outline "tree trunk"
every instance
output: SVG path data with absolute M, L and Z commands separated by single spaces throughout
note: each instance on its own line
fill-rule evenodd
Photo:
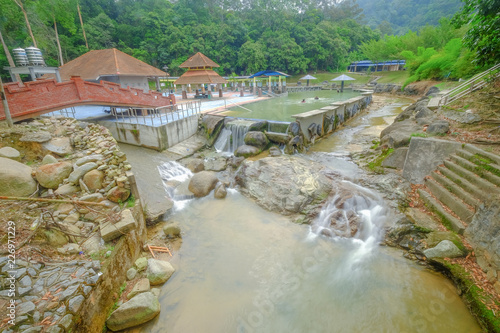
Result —
M 0 32 L 0 40 L 2 44 L 4 51 L 8 60 L 9 66 L 11 67 L 15 67 L 15 64 L 9 51 L 4 41 L 1 31 Z M 20 74 L 15 74 L 16 81 L 21 83 L 22 85 L 22 81 L 19 75 Z
M 58 50 L 60 66 L 63 66 L 64 64 L 62 55 L 62 51 L 59 38 L 58 35 L 57 23 L 56 22 L 55 17 L 53 14 L 54 26 L 55 31 L 57 46 L 58 46 Z
M 37 44 L 32 31 L 31 26 L 29 22 L 26 10 L 25 10 L 23 5 L 22 0 L 13 0 L 21 9 L 24 15 L 28 30 L 32 39 L 34 47 L 37 47 Z
M 87 50 L 88 49 L 89 49 L 87 40 L 83 22 L 80 9 L 79 4 L 77 4 L 77 8 L 79 16 L 79 17 L 81 24 L 83 34 Z

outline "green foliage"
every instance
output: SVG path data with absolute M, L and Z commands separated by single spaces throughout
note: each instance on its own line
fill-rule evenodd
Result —
M 464 3 L 463 9 L 454 16 L 454 22 L 457 27 L 464 26 L 468 26 L 468 30 L 464 37 L 464 45 L 471 51 L 475 52 L 475 62 L 480 66 L 488 66 L 496 64 L 500 61 L 500 37 L 499 33 L 500 29 L 500 0 L 462 0 Z

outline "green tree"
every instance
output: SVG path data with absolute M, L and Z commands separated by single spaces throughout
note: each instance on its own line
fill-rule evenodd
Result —
M 492 65 L 500 62 L 500 0 L 464 0 L 464 5 L 461 11 L 454 16 L 454 21 L 458 27 L 468 24 L 469 28 L 464 37 L 464 45 L 476 54 L 475 61 L 480 65 Z

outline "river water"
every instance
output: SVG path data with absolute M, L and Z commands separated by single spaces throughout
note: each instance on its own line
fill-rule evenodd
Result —
M 395 213 L 385 203 L 378 193 L 360 187 L 356 182 L 364 173 L 348 158 L 348 153 L 362 148 L 358 143 L 371 139 L 377 128 L 386 126 L 408 101 L 395 101 L 392 105 L 359 116 L 343 129 L 318 143 L 304 158 L 314 159 L 341 173 L 348 184 L 362 194 L 349 202 L 362 221 L 362 230 L 353 238 L 319 236 L 327 218 L 334 213 L 328 203 L 312 226 L 292 224 L 286 217 L 264 210 L 233 188 L 224 200 L 216 200 L 211 196 L 178 203 L 171 220 L 179 222 L 182 228 L 183 246 L 170 260 L 177 271 L 162 288 L 160 296 L 161 312 L 154 320 L 132 331 L 181 333 L 192 332 L 267 332 L 271 333 L 298 332 L 481 332 L 480 328 L 457 294 L 456 289 L 447 279 L 404 258 L 399 250 L 379 246 L 382 224 L 390 223 Z M 164 159 L 160 153 L 120 144 L 134 168 L 140 186 L 151 189 L 159 191 L 157 167 Z

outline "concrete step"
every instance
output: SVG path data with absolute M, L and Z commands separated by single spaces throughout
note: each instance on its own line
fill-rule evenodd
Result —
M 474 154 L 476 154 L 480 155 L 489 159 L 495 164 L 500 165 L 500 156 L 497 155 L 489 152 L 487 152 L 481 149 L 469 144 L 465 144 L 464 149 Z
M 454 195 L 439 183 L 432 179 L 426 179 L 425 184 L 431 192 L 443 205 L 447 207 L 463 221 L 468 225 L 472 220 L 472 218 L 475 212 L 469 209 L 466 205 L 461 199 Z
M 458 164 L 463 167 L 472 172 L 476 174 L 480 177 L 487 180 L 497 186 L 500 186 L 500 177 L 491 171 L 491 165 L 482 163 L 476 158 L 474 154 L 464 150 L 451 155 L 450 158 Z M 500 174 L 500 170 L 498 170 L 498 174 Z
M 447 228 L 456 232 L 459 234 L 463 234 L 465 227 L 461 221 L 452 215 L 447 212 L 441 204 L 428 193 L 421 189 L 417 190 L 422 199 L 431 210 L 438 215 L 442 222 Z
M 432 172 L 430 176 L 444 187 L 449 191 L 458 197 L 463 201 L 469 205 L 475 208 L 479 207 L 481 201 L 474 195 L 465 190 L 451 180 L 444 176 L 436 172 Z
M 485 192 L 481 189 L 468 181 L 451 170 L 445 167 L 440 166 L 438 169 L 444 176 L 455 183 L 460 187 L 469 193 L 477 199 L 483 201 L 488 200 L 489 194 Z
M 498 187 L 488 181 L 481 178 L 474 173 L 467 170 L 454 162 L 449 160 L 444 160 L 444 164 L 446 167 L 462 177 L 466 179 L 490 195 L 500 195 L 500 191 Z
M 438 108 L 439 106 L 440 100 L 441 102 L 441 98 L 442 97 L 439 96 L 431 98 L 429 102 L 428 103 L 427 108 L 434 110 Z

